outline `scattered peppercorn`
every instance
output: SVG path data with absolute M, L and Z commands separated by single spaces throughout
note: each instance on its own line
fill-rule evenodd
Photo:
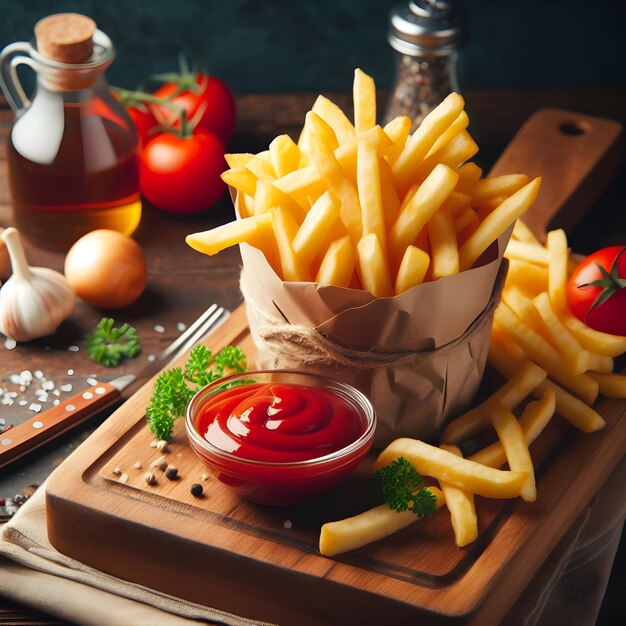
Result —
M 191 494 L 195 497 L 201 497 L 203 493 L 203 488 L 201 484 L 195 483 L 191 486 L 190 490 Z
M 172 466 L 168 466 L 165 472 L 166 477 L 170 480 L 176 480 L 178 477 L 178 471 L 176 467 Z
M 145 475 L 145 480 L 148 485 L 155 485 L 157 482 L 155 474 L 152 472 L 147 472 Z

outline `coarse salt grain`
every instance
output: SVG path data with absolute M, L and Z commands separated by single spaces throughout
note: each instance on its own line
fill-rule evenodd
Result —
M 154 331 L 158 333 L 164 333 L 165 331 L 165 327 L 159 324 L 158 324 L 154 326 Z
M 74 370 L 72 369 L 68 369 L 67 371 L 67 375 L 70 376 L 72 376 L 74 374 Z
M 68 392 L 72 391 L 73 385 L 68 383 L 60 386 L 60 390 L 64 392 Z
M 40 370 L 35 370 L 33 374 L 36 379 L 41 380 L 44 376 L 42 371 Z
M 79 346 L 73 345 L 69 345 L 71 346 L 68 346 L 67 350 L 71 352 L 77 352 L 80 350 Z
M 90 378 L 87 378 L 87 382 L 90 386 L 94 386 L 98 384 L 98 380 L 92 377 L 88 377 Z
M 10 382 L 15 385 L 19 385 L 20 383 L 20 376 L 16 374 L 12 374 L 10 377 Z
M 147 359 L 149 362 L 153 362 L 156 358 L 157 357 L 153 354 L 149 354 L 147 358 Z
M 41 411 L 42 407 L 42 405 L 38 403 L 31 403 L 28 408 L 29 411 L 33 412 L 38 413 Z
M 12 350 L 17 346 L 17 342 L 13 339 L 9 338 L 7 338 L 4 344 L 6 349 L 11 350 Z
M 186 324 L 182 323 L 183 322 L 178 322 L 176 327 L 177 327 L 178 332 L 184 332 L 187 328 Z
M 41 387 L 43 390 L 50 391 L 54 389 L 55 385 L 54 381 L 49 380 L 45 380 L 42 384 Z

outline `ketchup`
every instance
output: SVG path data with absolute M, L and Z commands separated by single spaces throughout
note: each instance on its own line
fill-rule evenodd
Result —
M 215 395 L 204 407 L 196 422 L 197 431 L 213 446 L 238 457 L 258 461 L 279 463 L 304 461 L 321 457 L 341 449 L 356 441 L 367 429 L 366 417 L 348 400 L 331 390 L 290 383 L 254 383 L 231 388 Z

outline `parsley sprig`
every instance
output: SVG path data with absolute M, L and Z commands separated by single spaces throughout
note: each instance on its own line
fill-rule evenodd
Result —
M 135 328 L 126 323 L 118 327 L 114 327 L 115 321 L 111 318 L 102 318 L 86 341 L 86 348 L 88 356 L 94 361 L 108 367 L 115 367 L 125 358 L 133 358 L 138 355 L 141 349 L 139 338 Z
M 402 456 L 378 470 L 373 476 L 375 484 L 381 496 L 391 509 L 399 512 L 408 510 L 414 513 L 419 517 L 424 517 L 433 513 L 436 509 L 437 498 L 428 488 L 424 487 L 424 479 L 410 462 Z
M 227 346 L 215 355 L 205 345 L 197 345 L 191 351 L 183 370 L 179 367 L 163 371 L 156 380 L 150 402 L 146 410 L 147 423 L 152 433 L 159 439 L 167 439 L 171 436 L 175 421 L 184 415 L 187 405 L 195 393 L 204 386 L 230 373 L 245 372 L 247 368 L 246 355 L 239 347 Z

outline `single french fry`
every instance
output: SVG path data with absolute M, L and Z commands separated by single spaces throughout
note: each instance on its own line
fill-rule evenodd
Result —
M 451 93 L 432 111 L 426 116 L 418 128 L 408 140 L 404 148 L 393 165 L 393 171 L 396 182 L 396 188 L 402 197 L 413 183 L 415 170 L 441 134 L 451 125 L 464 108 L 464 99 L 458 93 Z
M 221 178 L 226 184 L 240 192 L 252 197 L 255 195 L 259 178 L 244 166 L 239 166 L 225 171 L 221 174 Z
M 383 129 L 393 144 L 384 150 L 383 155 L 389 164 L 393 165 L 402 151 L 409 136 L 412 125 L 412 121 L 410 117 L 406 116 L 398 116 L 386 124 Z
M 286 175 L 298 169 L 302 158 L 302 154 L 298 147 L 288 134 L 278 135 L 269 145 L 270 159 L 277 178 L 281 178 Z
M 413 173 L 413 180 L 421 181 L 430 173 L 437 164 L 444 164 L 455 170 L 460 165 L 475 155 L 478 151 L 477 145 L 467 131 L 462 130 L 447 144 L 423 160 L 418 166 Z
M 381 196 L 386 231 L 388 231 L 396 220 L 400 212 L 401 204 L 394 182 L 391 166 L 387 160 L 383 158 L 379 158 L 379 169 Z
M 459 272 L 459 255 L 456 235 L 454 223 L 451 216 L 446 211 L 438 211 L 432 216 L 427 225 L 431 248 L 432 274 L 434 280 L 455 274 Z
M 481 431 L 489 424 L 490 416 L 489 409 L 492 404 L 499 403 L 512 410 L 536 389 L 538 385 L 546 379 L 547 372 L 536 364 L 529 360 L 525 360 L 514 373 L 507 382 L 482 403 L 457 418 L 448 424 L 441 435 L 441 440 L 446 443 L 453 444 L 458 444 Z
M 398 267 L 407 246 L 413 243 L 422 229 L 451 193 L 458 179 L 458 175 L 450 168 L 444 165 L 437 165 L 425 181 L 408 197 L 397 218 L 388 234 L 388 244 L 393 269 Z
M 338 162 L 331 146 L 324 138 L 327 132 L 319 129 L 328 125 L 313 112 L 308 112 L 307 118 L 312 129 L 310 158 L 327 184 L 328 188 L 338 199 L 340 208 L 340 217 L 355 246 L 361 238 L 362 232 L 361 211 L 357 192 L 348 179 Z
M 446 505 L 450 513 L 452 525 L 457 546 L 463 547 L 476 540 L 478 533 L 478 526 L 473 494 L 462 490 L 443 481 L 440 486 L 444 496 Z M 462 458 L 462 452 L 455 446 L 451 446 L 441 445 L 442 449 Z
M 285 209 L 293 218 L 300 225 L 306 216 L 305 210 L 290 196 L 286 194 L 279 189 L 268 180 L 259 180 L 257 184 L 256 192 L 254 196 L 254 209 L 255 215 L 262 214 L 268 212 L 273 208 L 279 206 Z
M 549 253 L 547 249 L 540 245 L 528 242 L 511 239 L 508 244 L 504 256 L 512 260 L 518 260 L 548 267 L 549 262 Z
M 513 238 L 519 241 L 528 243 L 536 245 L 541 245 L 540 241 L 536 237 L 529 227 L 520 219 L 518 219 L 515 224 L 512 234 Z
M 325 184 L 315 166 L 311 165 L 294 171 L 272 182 L 275 187 L 291 197 L 297 202 L 301 202 L 310 196 L 315 197 L 319 197 L 325 190 Z
M 601 395 L 611 398 L 617 398 L 626 399 L 626 375 L 615 373 L 605 373 L 589 372 L 589 375 L 598 382 Z
M 269 238 L 273 238 L 272 222 L 270 214 L 265 214 L 236 220 L 206 231 L 189 234 L 185 240 L 190 247 L 204 254 L 211 256 L 216 254 L 222 250 L 242 242 L 246 242 L 258 248 L 257 243 L 265 241 Z
M 303 265 L 293 249 L 292 242 L 298 231 L 298 224 L 288 211 L 280 207 L 271 209 L 272 224 L 278 247 L 283 280 L 290 281 L 307 281 L 311 280 L 310 271 Z
M 592 432 L 602 429 L 605 425 L 604 419 L 588 405 L 550 380 L 545 380 L 536 387 L 532 394 L 539 398 L 547 390 L 553 391 L 555 395 L 557 413 L 567 420 L 576 428 L 584 432 Z M 520 366 L 519 362 L 510 356 L 508 352 L 496 341 L 492 341 L 489 346 L 488 363 L 505 377 L 512 377 Z
M 598 383 L 585 374 L 573 375 L 563 362 L 557 350 L 516 315 L 503 301 L 495 310 L 494 319 L 509 333 L 528 355 L 534 361 L 548 372 L 549 376 L 565 386 L 590 405 L 596 400 L 598 392 Z
M 341 109 L 341 108 L 329 99 L 320 94 L 311 109 L 332 128 L 340 145 L 355 136 L 355 128 Z
M 414 465 L 415 469 L 424 476 L 429 476 L 475 494 L 493 498 L 509 498 L 518 496 L 528 476 L 526 472 L 502 471 L 489 468 L 456 456 L 451 453 L 418 440 L 406 438 L 400 438 L 395 440 L 381 452 L 374 464 L 373 471 L 392 462 L 398 458 L 403 457 Z
M 495 403 L 490 408 L 492 423 L 497 433 L 506 455 L 507 461 L 511 470 L 526 472 L 528 476 L 520 494 L 523 499 L 530 502 L 535 501 L 537 496 L 533 464 L 523 430 L 517 419 L 510 410 L 499 403 Z
M 426 157 L 430 156 L 448 144 L 462 131 L 466 129 L 469 124 L 469 117 L 465 111 L 462 111 L 447 129 L 439 137 L 435 142 L 427 154 Z
M 386 503 L 349 518 L 324 524 L 320 531 L 319 550 L 322 555 L 331 556 L 353 550 L 386 537 L 422 519 L 410 511 L 399 512 L 391 509 Z M 445 503 L 445 498 L 442 492 L 436 487 L 427 487 L 437 497 L 436 508 L 440 509 Z
M 360 278 L 364 288 L 376 297 L 385 297 L 392 296 L 394 292 L 392 286 L 388 266 L 385 260 L 382 247 L 375 233 L 370 233 L 362 238 L 359 242 L 357 247 L 358 251 L 358 262 L 360 270 Z
M 353 90 L 354 118 L 354 125 L 357 135 L 376 125 L 376 106 L 375 87 L 374 80 L 368 75 L 361 70 L 357 68 L 354 75 Z
M 509 264 L 507 276 L 505 282 L 505 288 L 512 286 L 516 287 L 529 297 L 533 297 L 548 289 L 548 271 L 546 267 L 514 259 L 509 259 Z
M 375 148 L 365 143 L 360 143 L 358 149 L 357 187 L 361 210 L 362 236 L 364 237 L 372 233 L 376 235 L 382 251 L 383 257 L 387 264 L 387 239 L 383 211 L 379 166 L 379 159 Z
M 455 191 L 471 195 L 475 186 L 482 176 L 482 170 L 479 166 L 472 162 L 468 162 L 458 168 L 457 172 L 459 175 L 459 180 L 455 189 Z
M 245 167 L 246 165 L 255 155 L 251 153 L 224 153 L 224 158 L 229 168 L 233 169 L 239 167 Z
M 555 310 L 559 312 L 568 310 L 567 293 L 567 283 L 568 279 L 567 266 L 569 255 L 566 234 L 562 229 L 550 231 L 547 235 L 547 245 L 549 277 L 549 298 Z
M 521 174 L 510 174 L 481 180 L 477 182 L 472 191 L 473 206 L 479 206 L 499 196 L 509 196 L 520 189 L 529 182 L 528 176 Z
M 396 278 L 394 292 L 399 294 L 423 282 L 427 270 L 430 263 L 430 257 L 425 251 L 413 245 L 409 245 L 404 253 Z
M 543 394 L 540 400 L 531 401 L 525 407 L 519 420 L 519 424 L 524 432 L 526 443 L 529 447 L 534 442 L 548 424 L 555 412 L 555 395 L 553 391 L 548 388 Z M 497 441 L 469 457 L 467 459 L 481 464 L 498 469 L 506 463 L 507 459 L 504 449 L 501 442 Z
M 324 241 L 325 234 L 331 230 L 339 217 L 339 209 L 335 196 L 329 192 L 325 192 L 314 204 L 306 215 L 295 236 L 292 243 L 293 249 L 303 266 L 310 267 L 311 263 L 320 250 L 320 246 Z
M 355 261 L 354 248 L 348 235 L 345 235 L 331 242 L 318 270 L 315 281 L 319 283 L 330 284 L 341 287 L 349 287 L 355 270 Z
M 489 246 L 494 241 L 532 205 L 538 192 L 542 178 L 538 177 L 520 189 L 509 197 L 492 212 L 463 245 L 460 251 L 460 270 L 466 270 L 471 268 L 481 255 Z

